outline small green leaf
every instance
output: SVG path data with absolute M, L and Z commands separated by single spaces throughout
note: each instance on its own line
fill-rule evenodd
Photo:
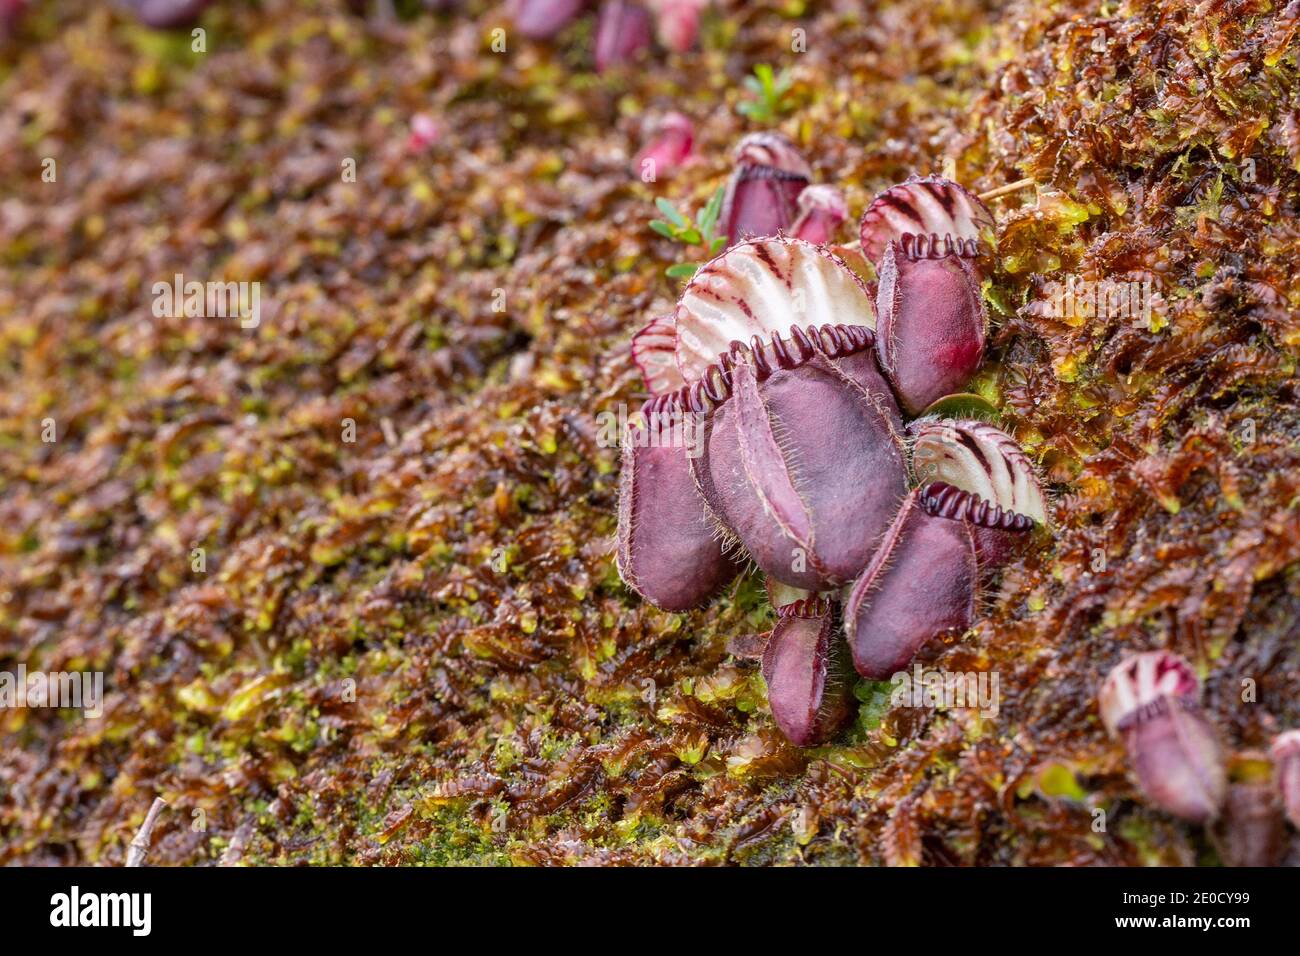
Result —
M 700 231 L 695 227 L 691 227 L 680 231 L 678 237 L 680 241 L 692 245 L 701 244 L 703 241 Z
M 650 229 L 658 234 L 667 238 L 675 240 L 677 237 L 676 231 L 667 223 L 661 220 L 652 220 L 649 224 Z
M 982 284 L 981 289 L 983 299 L 997 310 L 1002 315 L 1011 315 L 1013 311 L 1012 307 L 1006 300 L 1004 293 L 993 284 L 991 280 L 985 279 Z
M 687 262 L 673 265 L 665 270 L 665 274 L 671 278 L 684 278 L 688 279 L 694 276 L 699 267 L 697 263 L 691 263 Z
M 1036 775 L 1037 788 L 1045 796 L 1051 798 L 1063 798 L 1078 802 L 1086 801 L 1088 794 L 1079 783 L 1072 768 L 1062 763 L 1051 763 L 1039 769 Z
M 700 230 L 705 238 L 711 241 L 715 236 L 714 230 L 719 217 L 726 187 L 720 186 L 714 193 L 696 218 Z
M 999 414 L 996 406 L 983 396 L 972 393 L 953 393 L 938 399 L 925 409 L 921 416 L 937 416 L 943 418 L 977 419 L 997 423 Z
M 657 207 L 667 218 L 672 224 L 680 228 L 687 226 L 687 221 L 677 209 L 672 202 L 663 197 L 657 197 L 655 201 Z

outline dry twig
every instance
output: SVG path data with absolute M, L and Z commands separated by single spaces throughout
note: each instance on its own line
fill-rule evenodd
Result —
M 142 866 L 150 847 L 152 832 L 158 817 L 162 810 L 168 804 L 161 798 L 155 798 L 142 824 L 129 845 L 125 866 L 130 867 L 137 867 Z

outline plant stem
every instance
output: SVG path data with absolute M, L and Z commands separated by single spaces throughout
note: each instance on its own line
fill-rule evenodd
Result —
M 1035 184 L 1033 178 L 1025 178 L 1015 182 L 998 187 L 979 194 L 978 199 L 985 201 L 1015 192 L 1019 190 Z
M 142 866 L 150 847 L 152 832 L 161 811 L 168 804 L 161 798 L 155 798 L 142 824 L 129 845 L 126 862 L 126 867 L 137 867 Z

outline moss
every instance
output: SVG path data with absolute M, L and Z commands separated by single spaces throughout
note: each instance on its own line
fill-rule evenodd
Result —
M 396 864 L 718 863 L 1217 863 L 1195 831 L 1143 809 L 1092 708 L 1096 685 L 1124 650 L 1166 645 L 1198 661 L 1215 721 L 1243 748 L 1300 719 L 1300 650 L 1284 639 L 1300 611 L 1300 437 L 1295 392 L 1299 144 L 1294 17 L 1245 0 L 1197 12 L 1187 3 L 1096 5 L 901 1 L 868 15 L 791 2 L 722 2 L 703 30 L 704 50 L 659 68 L 595 78 L 587 69 L 588 26 L 501 57 L 481 51 L 470 21 L 415 14 L 395 29 L 288 0 L 210 13 L 222 57 L 172 53 L 89 0 L 42 12 L 20 46 L 0 55 L 7 97 L 32 105 L 1 132 L 0 174 L 12 191 L 0 229 L 0 368 L 6 387 L 0 418 L 0 653 L 7 666 L 103 666 L 114 703 L 98 724 L 35 709 L 0 722 L 9 801 L 0 801 L 0 862 L 121 862 L 127 828 L 157 792 L 174 796 L 149 859 L 156 864 L 208 864 L 245 828 L 245 863 Z M 728 655 L 730 640 L 771 627 L 761 582 L 751 574 L 710 609 L 674 616 L 641 605 L 619 581 L 612 559 L 618 454 L 594 441 L 597 411 L 637 399 L 625 348 L 631 332 L 672 305 L 674 250 L 646 228 L 658 197 L 695 209 L 726 179 L 730 146 L 745 131 L 743 81 L 758 63 L 798 67 L 779 125 L 860 211 L 878 188 L 947 166 L 976 191 L 1030 177 L 1036 186 L 995 199 L 1001 246 L 984 291 L 994 325 L 989 366 L 964 402 L 993 414 L 1033 453 L 1054 494 L 1055 536 L 1003 577 L 972 633 L 926 649 L 925 666 L 998 672 L 1004 700 L 996 718 L 891 706 L 888 684 L 858 684 L 859 719 L 840 741 L 810 752 L 789 747 L 772 728 L 756 666 Z M 261 280 L 266 314 L 256 331 L 208 319 L 153 319 L 141 289 L 174 273 Z M 1047 281 L 1115 278 L 1158 274 L 1163 300 L 1146 322 L 1047 315 Z M 699 162 L 649 185 L 625 168 L 655 116 L 671 107 L 696 118 Z M 422 156 L 402 148 L 410 115 L 441 110 L 445 137 Z M 210 838 L 186 840 L 190 810 L 202 806 Z M 1242 673 L 1258 681 L 1258 705 L 1239 703 Z M 808 31 L 808 53 L 787 55 L 793 25 Z M 59 158 L 58 184 L 40 182 L 42 157 Z M 58 420 L 58 443 L 38 441 L 45 416 Z M 357 159 L 357 183 L 338 177 L 342 157 Z M 469 2 L 461 18 L 489 16 L 487 2 Z

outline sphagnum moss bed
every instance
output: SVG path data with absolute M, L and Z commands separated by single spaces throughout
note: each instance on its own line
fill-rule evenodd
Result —
M 119 863 L 155 796 L 166 798 L 149 863 L 664 863 L 1113 864 L 1217 862 L 1214 840 L 1145 803 L 1098 717 L 1095 693 L 1123 654 L 1165 646 L 1195 662 L 1209 714 L 1233 750 L 1259 749 L 1300 719 L 1300 437 L 1295 370 L 1300 341 L 1300 3 L 721 2 L 705 18 L 697 51 L 593 75 L 588 20 L 545 45 L 514 38 L 494 54 L 489 34 L 506 20 L 487 3 L 398 21 L 333 3 L 218 4 L 205 15 L 206 53 L 90 1 L 38 6 L 0 61 L 0 658 L 6 669 L 106 672 L 105 716 L 31 708 L 0 711 L 0 863 Z M 1030 179 L 1033 183 L 990 201 L 1001 235 L 987 298 L 995 326 L 978 388 L 1039 465 L 1055 502 L 1053 540 L 1004 572 L 975 629 L 923 650 L 923 665 L 1000 675 L 998 713 L 890 706 L 889 684 L 858 684 L 859 716 L 831 746 L 795 749 L 773 727 L 757 667 L 727 649 L 773 623 L 755 574 L 705 610 L 674 616 L 644 605 L 620 583 L 613 562 L 619 451 L 600 444 L 595 415 L 639 396 L 628 336 L 675 301 L 680 284 L 663 270 L 691 253 L 647 229 L 657 195 L 695 209 L 725 180 L 735 140 L 766 127 L 792 136 L 822 182 L 843 186 L 854 218 L 877 191 L 912 174 L 945 173 L 977 192 Z M 1163 294 L 1150 320 L 1051 317 L 1047 284 L 1066 275 L 1095 280 L 1154 274 Z M 175 275 L 261 282 L 261 323 L 152 315 L 148 288 Z M 646 184 L 631 165 L 653 121 L 673 109 L 695 119 L 697 161 Z M 744 80 L 759 63 L 792 69 L 793 84 L 773 116 L 746 118 Z M 415 114 L 435 117 L 442 134 L 424 153 L 407 148 Z

